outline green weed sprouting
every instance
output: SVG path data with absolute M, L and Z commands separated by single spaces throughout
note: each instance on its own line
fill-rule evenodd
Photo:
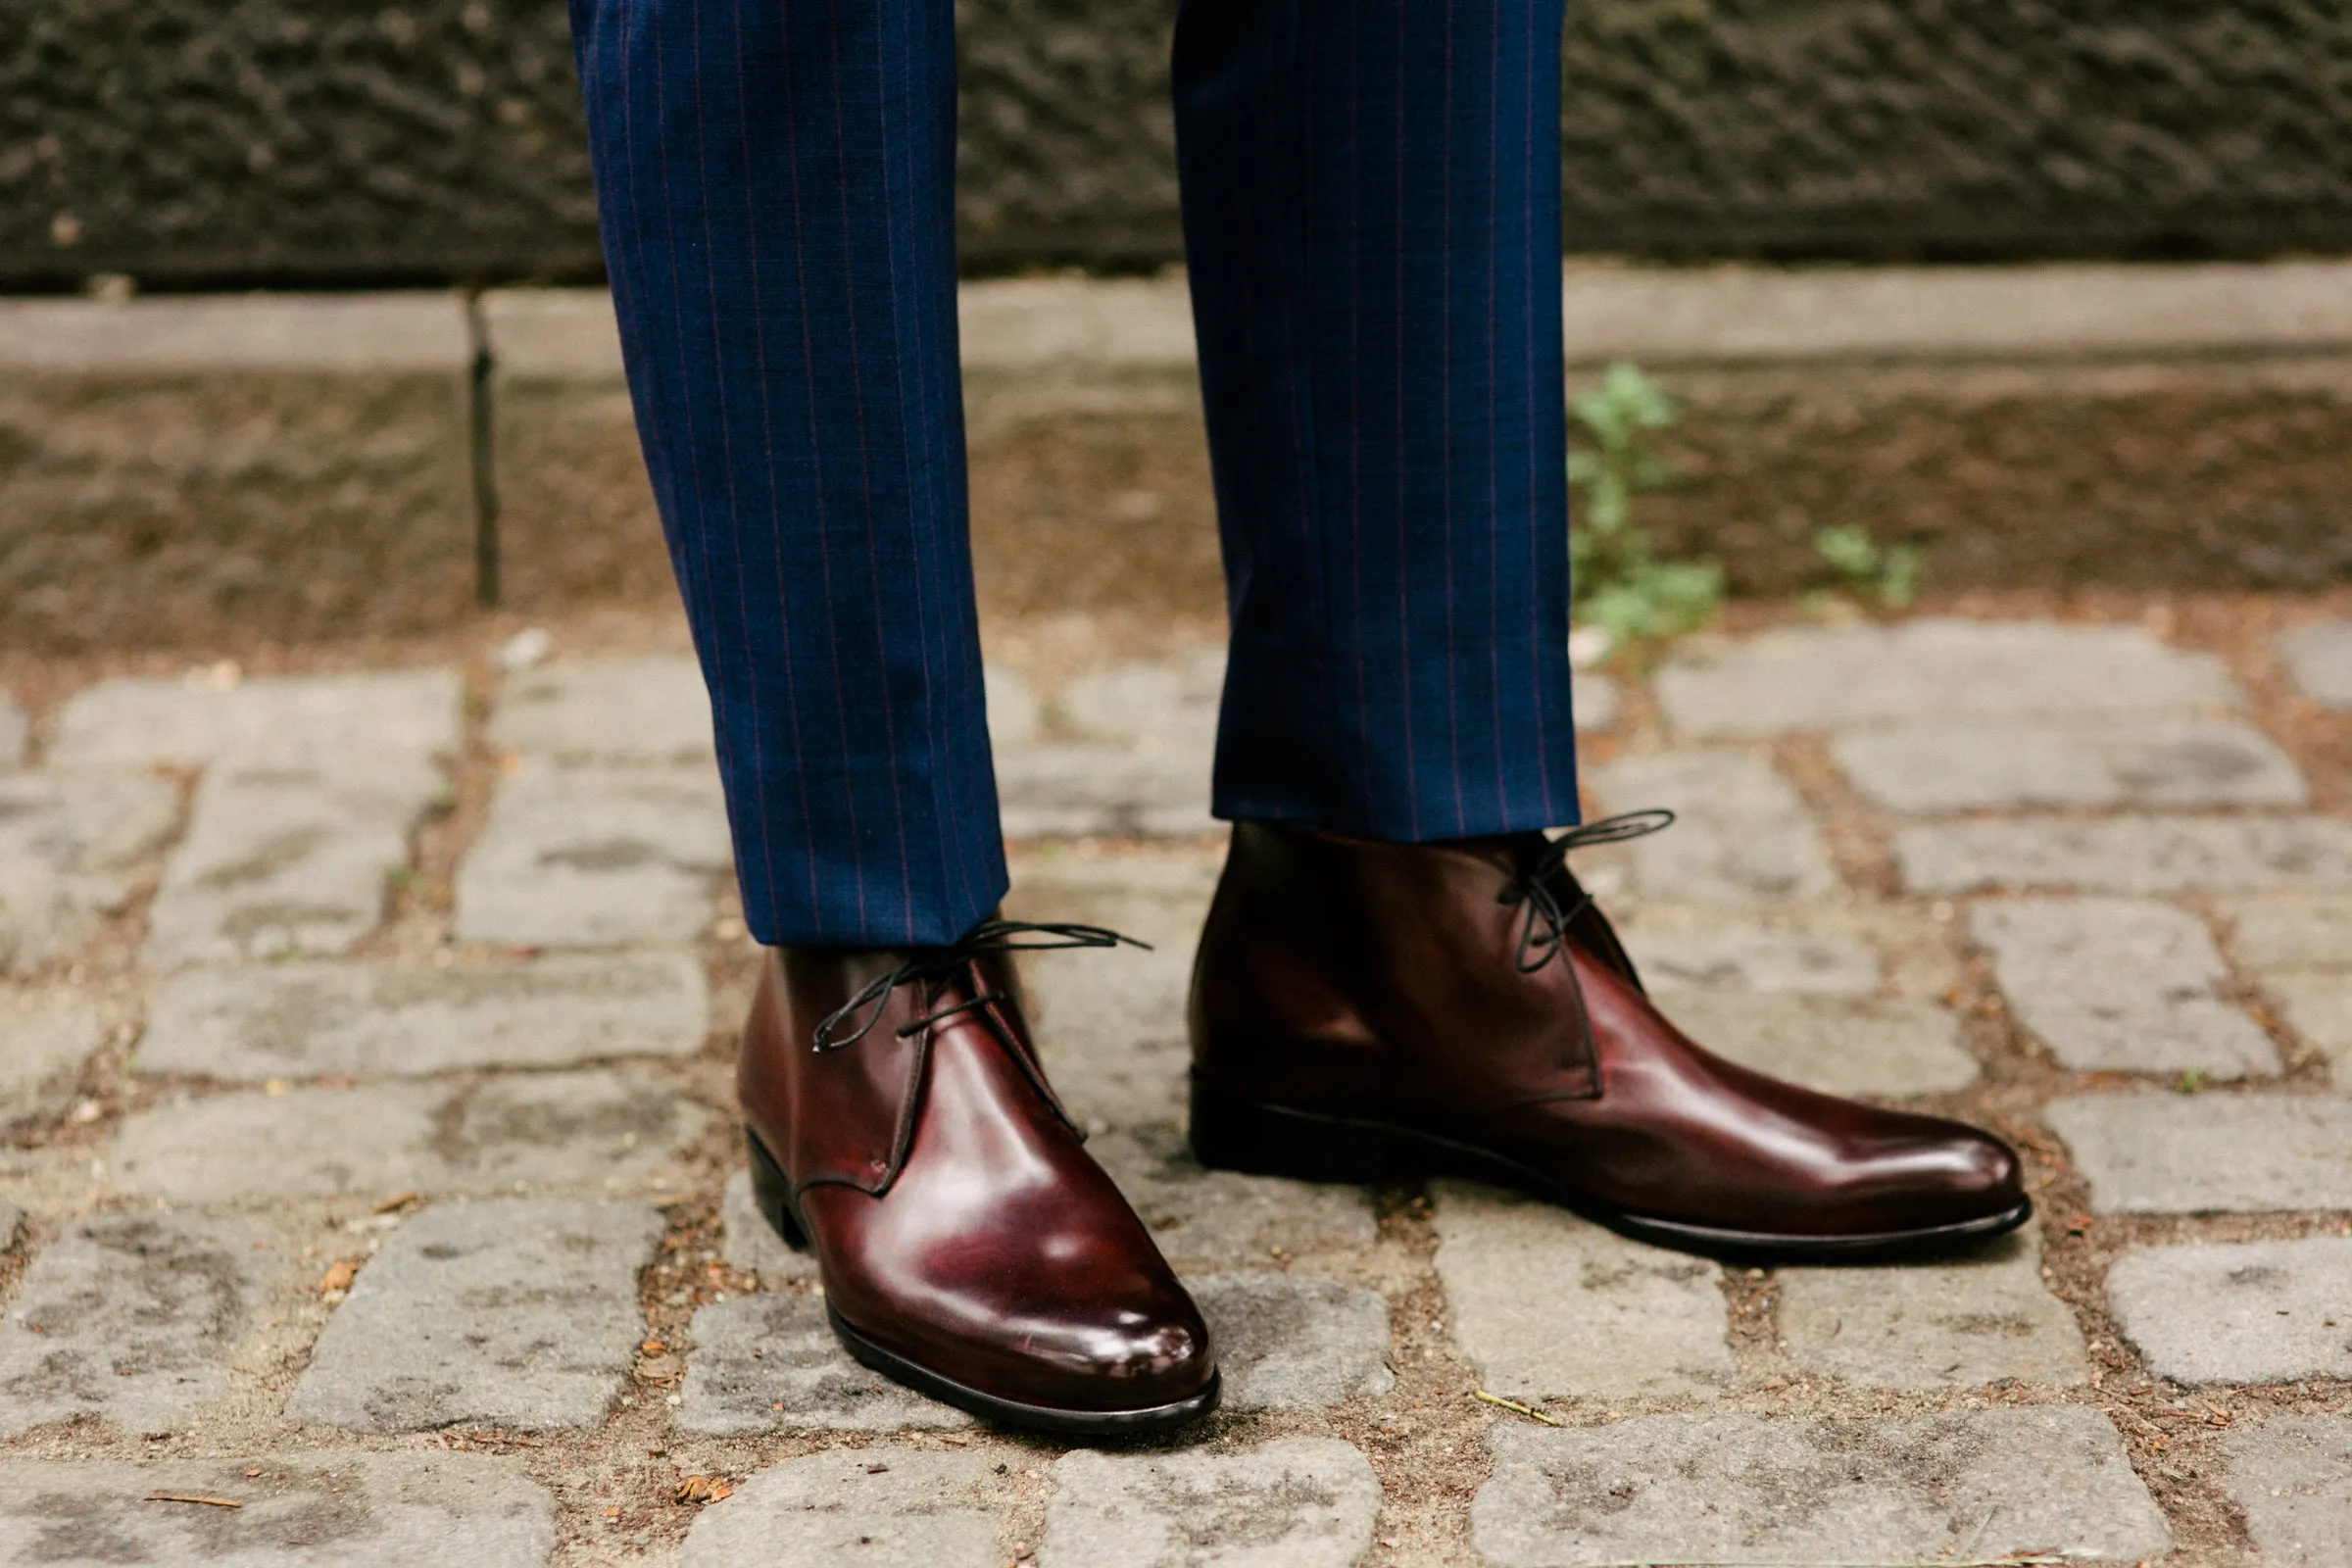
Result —
M 1924 556 L 1918 546 L 1909 544 L 1881 546 L 1866 527 L 1857 524 L 1819 528 L 1812 537 L 1815 551 L 1838 576 L 1838 588 L 1865 608 L 1882 613 L 1907 609 L 1918 596 Z
M 1670 485 L 1673 473 L 1649 443 L 1651 433 L 1671 429 L 1678 416 L 1673 402 L 1638 367 L 1623 361 L 1609 366 L 1599 386 L 1575 397 L 1570 408 L 1574 418 L 1591 440 L 1570 454 L 1567 474 L 1572 491 L 1581 492 L 1581 505 L 1573 506 L 1569 538 L 1572 622 L 1606 630 L 1613 646 L 1665 641 L 1702 626 L 1715 615 L 1723 596 L 1723 569 L 1714 559 L 1661 560 L 1633 514 L 1634 497 Z

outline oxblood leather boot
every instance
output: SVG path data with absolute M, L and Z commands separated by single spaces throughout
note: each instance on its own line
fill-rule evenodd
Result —
M 1960 1123 L 1874 1107 L 1787 1085 L 1714 1056 L 1680 1034 L 1650 1003 L 1608 923 L 1563 864 L 1568 847 L 1648 832 L 1671 816 L 1646 812 L 1548 839 L 1537 832 L 1439 845 L 1377 844 L 1270 824 L 1239 822 L 1201 941 L 1192 991 L 1192 1145 L 1204 1165 L 1348 1182 L 1411 1170 L 1451 1169 L 1527 1190 L 1645 1241 L 1750 1261 L 1859 1260 L 1930 1253 L 2013 1229 L 2031 1214 L 2016 1154 L 1997 1138 Z
M 992 920 L 954 948 L 913 953 L 779 950 L 766 965 L 738 1062 L 755 1192 L 763 1213 L 790 1245 L 814 1248 L 833 1329 L 859 1362 L 924 1393 L 1003 1424 L 1084 1435 L 1144 1432 L 1195 1419 L 1215 1406 L 1220 1385 L 1205 1324 L 1130 1205 L 1092 1158 L 1045 1080 L 1017 1004 L 1005 952 L 1017 946 L 1107 946 L 1119 938 L 1090 928 L 1018 926 Z

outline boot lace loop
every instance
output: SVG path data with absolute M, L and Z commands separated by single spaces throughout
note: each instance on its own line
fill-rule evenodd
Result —
M 1102 927 L 1071 923 L 1043 923 L 993 919 L 982 922 L 956 942 L 943 948 L 920 950 L 900 964 L 880 974 L 815 1026 L 812 1047 L 818 1054 L 848 1048 L 867 1036 L 880 1022 L 889 996 L 902 985 L 920 984 L 928 988 L 925 1004 L 928 1008 L 946 982 L 961 974 L 973 958 L 983 954 L 1128 946 L 1149 951 L 1149 945 Z M 907 1038 L 951 1017 L 1005 999 L 1003 993 L 980 990 L 972 997 L 950 1007 L 931 1010 L 895 1032 L 899 1038 Z M 855 1021 L 857 1026 L 846 1035 L 839 1031 Z
M 1675 812 L 1661 808 L 1616 815 L 1570 829 L 1555 838 L 1513 876 L 1496 898 L 1500 905 L 1525 907 L 1513 958 L 1520 974 L 1531 974 L 1541 969 L 1564 949 L 1572 923 L 1593 903 L 1593 896 L 1570 878 L 1566 885 L 1576 890 L 1573 900 L 1563 905 L 1562 877 L 1568 854 L 1577 849 L 1631 841 L 1663 830 L 1675 821 Z

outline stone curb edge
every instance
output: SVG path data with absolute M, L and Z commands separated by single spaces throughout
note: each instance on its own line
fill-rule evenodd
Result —
M 1740 266 L 1684 270 L 1573 264 L 1563 270 L 1565 334 L 1576 374 L 1619 358 L 1701 372 L 1841 366 L 1956 388 L 1971 375 L 2111 375 L 2136 368 L 2221 365 L 2283 367 L 2290 375 L 2352 380 L 2352 262 L 1777 270 Z M 470 297 L 453 292 L 149 297 L 123 301 L 0 299 L 0 371 L 36 399 L 45 379 L 207 386 L 240 377 L 398 378 L 444 386 L 464 454 L 444 452 L 462 514 L 470 500 L 472 597 L 488 606 L 501 599 L 501 484 L 494 452 L 504 390 L 618 392 L 620 350 L 608 295 L 596 289 L 501 289 Z M 1028 278 L 966 283 L 959 290 L 962 348 L 977 440 L 1008 420 L 1078 409 L 1190 405 L 1195 363 L 1189 302 L 1181 275 L 1143 279 Z

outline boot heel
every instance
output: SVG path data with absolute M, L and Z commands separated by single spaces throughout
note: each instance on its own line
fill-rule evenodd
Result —
M 808 1245 L 808 1237 L 795 1212 L 789 1181 L 758 1138 L 747 1129 L 746 1136 L 752 1191 L 756 1204 L 769 1225 L 788 1246 L 797 1250 L 806 1250 Z
M 1210 1087 L 1196 1078 L 1191 1089 L 1190 1139 L 1196 1158 L 1205 1167 L 1320 1182 L 1365 1184 L 1398 1173 L 1408 1162 L 1396 1139 L 1380 1127 L 1306 1114 L 1257 1103 Z

